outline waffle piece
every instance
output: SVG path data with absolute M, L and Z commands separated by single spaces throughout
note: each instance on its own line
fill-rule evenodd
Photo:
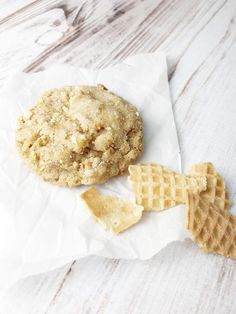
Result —
M 206 190 L 201 192 L 201 198 L 206 201 L 215 205 L 220 209 L 226 210 L 229 208 L 230 204 L 229 198 L 224 179 L 217 173 L 215 168 L 212 163 L 208 162 L 204 163 L 197 164 L 191 167 L 189 172 L 187 173 L 190 175 L 202 175 L 206 177 L 207 179 L 207 188 Z
M 231 215 L 229 212 L 224 209 L 218 207 L 214 204 L 203 198 L 199 195 L 195 195 L 188 191 L 187 202 L 187 228 L 191 231 L 194 241 L 206 252 L 212 252 L 232 258 L 236 259 L 236 216 Z
M 95 188 L 90 188 L 81 195 L 81 197 L 87 205 L 92 216 L 106 229 L 110 231 L 115 234 L 119 233 L 123 231 L 139 221 L 142 217 L 143 207 L 138 205 L 131 204 L 115 197 L 109 196 L 101 196 Z
M 129 172 L 130 176 L 129 179 L 131 183 L 132 189 L 135 195 L 136 203 L 143 206 L 145 210 L 154 210 L 158 211 L 172 207 L 180 204 L 184 204 L 186 200 L 186 189 L 191 189 L 194 193 L 198 193 L 201 191 L 206 189 L 206 178 L 203 176 L 187 176 L 175 173 L 175 172 L 163 166 L 156 164 L 147 163 L 143 164 L 133 165 L 129 166 Z

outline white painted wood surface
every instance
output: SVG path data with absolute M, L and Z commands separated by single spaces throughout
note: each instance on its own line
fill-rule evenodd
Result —
M 0 88 L 11 71 L 17 68 L 32 72 L 52 64 L 64 62 L 83 66 L 102 67 L 116 63 L 130 55 L 141 52 L 165 51 L 168 57 L 170 87 L 183 158 L 183 164 L 185 171 L 192 163 L 209 160 L 213 162 L 228 184 L 231 198 L 235 204 L 236 188 L 236 42 L 236 0 L 133 0 L 128 1 L 114 0 L 93 1 L 59 0 L 0 0 Z M 219 256 L 202 254 L 196 245 L 189 241 L 183 243 L 173 243 L 152 259 L 144 262 L 136 261 L 110 260 L 96 257 L 90 257 L 82 259 L 52 272 L 24 279 L 0 296 L 0 314 L 48 314 L 133 313 L 138 314 L 157 313 L 236 313 L 236 262 Z

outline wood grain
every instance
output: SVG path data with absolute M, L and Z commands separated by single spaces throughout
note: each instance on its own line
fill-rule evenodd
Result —
M 132 54 L 162 50 L 167 53 L 171 93 L 183 159 L 183 165 L 186 170 L 193 163 L 208 160 L 214 162 L 220 173 L 224 176 L 229 187 L 231 199 L 236 202 L 236 166 L 235 162 L 236 144 L 236 108 L 235 104 L 236 94 L 235 84 L 236 74 L 236 0 L 181 0 L 77 1 L 73 0 L 67 1 L 46 0 L 42 1 L 12 1 L 0 0 L 0 87 L 15 68 L 30 72 L 58 63 L 67 63 L 96 68 L 114 64 Z M 31 314 L 46 313 L 50 314 L 99 313 L 202 313 L 236 313 L 235 291 L 236 287 L 236 267 L 234 261 L 213 255 L 203 255 L 192 241 L 181 243 L 174 243 L 148 262 L 134 261 L 110 260 L 96 257 L 88 257 L 47 274 L 32 277 L 22 280 L 9 290 L 0 296 L 0 314 Z

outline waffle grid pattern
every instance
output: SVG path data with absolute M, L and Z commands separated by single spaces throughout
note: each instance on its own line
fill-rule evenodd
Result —
M 143 206 L 147 210 L 161 210 L 173 207 L 177 205 L 185 203 L 186 197 L 186 189 L 198 190 L 198 192 L 206 188 L 207 183 L 205 178 L 201 176 L 197 176 L 187 177 L 184 175 L 176 173 L 167 168 L 157 164 L 140 164 L 138 165 L 133 165 L 129 167 L 130 179 L 129 177 L 136 199 L 136 203 Z
M 212 203 L 220 209 L 226 210 L 229 208 L 230 204 L 228 194 L 226 190 L 226 186 L 224 181 L 222 177 L 217 173 L 212 163 L 202 163 L 192 166 L 189 172 L 189 175 L 201 175 L 206 176 L 207 180 L 207 188 L 205 191 L 201 192 L 201 198 L 211 203 Z
M 214 204 L 207 201 L 193 194 L 189 194 L 188 197 L 187 209 L 188 211 L 188 223 L 187 227 L 191 232 L 194 239 L 201 248 L 206 252 L 212 252 L 220 254 L 232 258 L 236 258 L 236 217 L 232 215 L 227 211 L 223 209 L 217 208 Z

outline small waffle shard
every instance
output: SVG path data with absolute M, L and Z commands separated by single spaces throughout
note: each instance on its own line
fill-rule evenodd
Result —
M 215 168 L 212 163 L 208 162 L 204 163 L 193 165 L 188 173 L 188 174 L 192 176 L 201 175 L 206 177 L 207 179 L 207 188 L 206 190 L 201 192 L 201 198 L 206 201 L 215 205 L 220 209 L 226 210 L 229 208 L 230 204 L 229 198 L 224 179 L 217 173 Z
M 115 234 L 117 234 L 125 230 L 131 226 L 137 223 L 142 217 L 143 207 L 138 205 L 132 204 L 112 196 L 101 196 L 95 188 L 90 188 L 81 195 L 81 197 L 84 201 L 89 209 L 90 212 L 97 222 L 101 224 L 104 228 Z
M 188 191 L 187 200 L 187 228 L 191 231 L 194 241 L 206 252 L 210 252 L 215 253 L 226 256 L 231 258 L 236 259 L 236 216 L 231 215 L 229 212 L 224 209 L 218 207 L 214 204 L 203 198 L 199 195 L 195 195 Z
M 187 176 L 175 173 L 175 172 L 163 166 L 158 164 L 147 163 L 143 164 L 133 165 L 129 166 L 129 179 L 131 183 L 132 189 L 135 195 L 136 201 L 137 204 L 143 206 L 145 210 L 153 210 L 160 211 L 186 202 L 186 190 L 189 189 L 195 193 L 198 193 L 206 189 L 207 185 L 206 178 L 201 175 Z

